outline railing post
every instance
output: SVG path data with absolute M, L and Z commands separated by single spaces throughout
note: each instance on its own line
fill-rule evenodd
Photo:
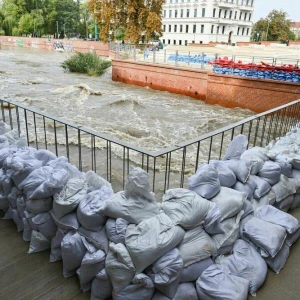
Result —
M 175 61 L 175 66 L 178 66 L 178 50 L 176 50 Z
M 134 46 L 133 53 L 134 61 L 136 61 L 136 46 Z

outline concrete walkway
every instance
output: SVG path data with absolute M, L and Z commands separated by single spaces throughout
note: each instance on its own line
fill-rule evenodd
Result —
M 78 280 L 76 276 L 66 279 L 62 276 L 62 262 L 49 263 L 49 251 L 45 251 L 37 254 L 27 254 L 29 244 L 23 241 L 22 234 L 17 232 L 14 222 L 10 220 L 0 220 L 0 300 L 67 300 L 71 299 L 78 300 L 86 300 L 90 298 L 90 293 L 83 294 L 80 290 Z M 266 282 L 259 291 L 256 298 L 249 296 L 249 299 L 256 300 L 296 300 L 300 299 L 300 286 L 299 282 L 300 274 L 300 240 L 291 248 L 291 254 L 285 267 L 278 276 L 269 270 Z M 300 208 L 291 213 L 300 220 Z M 0 217 L 3 218 L 3 213 L 0 213 Z

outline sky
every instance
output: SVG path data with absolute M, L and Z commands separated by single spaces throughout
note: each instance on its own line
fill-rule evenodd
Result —
M 275 9 L 279 10 L 281 9 L 287 13 L 289 18 L 293 21 L 299 21 L 300 23 L 300 0 L 255 0 L 254 10 L 253 21 L 255 22 L 257 21 L 261 18 L 265 18 L 271 10 Z

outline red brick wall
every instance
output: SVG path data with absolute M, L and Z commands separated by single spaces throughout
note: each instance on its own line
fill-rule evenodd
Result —
M 120 82 L 142 86 L 148 86 L 154 89 L 172 92 L 173 93 L 186 95 L 200 100 L 204 100 L 209 104 L 217 104 L 222 106 L 231 108 L 236 107 L 246 108 L 258 113 L 280 106 L 294 100 L 300 99 L 300 84 L 268 80 L 256 79 L 214 74 L 207 71 L 193 69 L 177 68 L 172 66 L 160 65 L 155 65 L 143 63 L 137 63 L 129 61 L 112 60 L 112 79 Z
M 113 66 L 112 71 L 112 79 L 115 81 L 119 81 L 124 83 L 137 85 L 140 86 L 148 86 L 154 89 L 171 92 L 173 93 L 186 95 L 198 99 L 205 100 L 207 87 L 207 71 L 202 71 L 190 69 L 178 68 L 166 65 L 155 65 L 144 63 L 136 63 L 129 61 L 113 60 L 112 63 Z
M 0 44 L 7 46 L 20 47 L 37 49 L 44 50 L 54 50 L 53 44 L 57 40 L 53 39 L 50 43 L 46 38 L 40 38 L 18 37 L 4 36 L 0 36 Z M 104 44 L 100 42 L 91 41 L 71 40 L 58 40 L 62 42 L 67 49 L 72 49 L 77 52 L 87 52 L 93 49 L 98 55 L 105 56 L 109 56 L 109 44 Z

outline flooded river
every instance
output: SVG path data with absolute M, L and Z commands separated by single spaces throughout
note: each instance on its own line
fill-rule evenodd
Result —
M 0 53 L 0 98 L 6 98 L 33 106 L 45 112 L 80 125 L 84 125 L 98 131 L 128 142 L 134 145 L 151 150 L 158 150 L 190 139 L 223 126 L 240 120 L 252 114 L 250 111 L 241 109 L 230 109 L 205 104 L 204 102 L 187 97 L 140 87 L 132 86 L 112 81 L 110 68 L 102 77 L 89 77 L 85 75 L 67 73 L 59 66 L 71 54 L 58 52 L 48 52 L 19 48 L 10 49 L 1 48 Z

